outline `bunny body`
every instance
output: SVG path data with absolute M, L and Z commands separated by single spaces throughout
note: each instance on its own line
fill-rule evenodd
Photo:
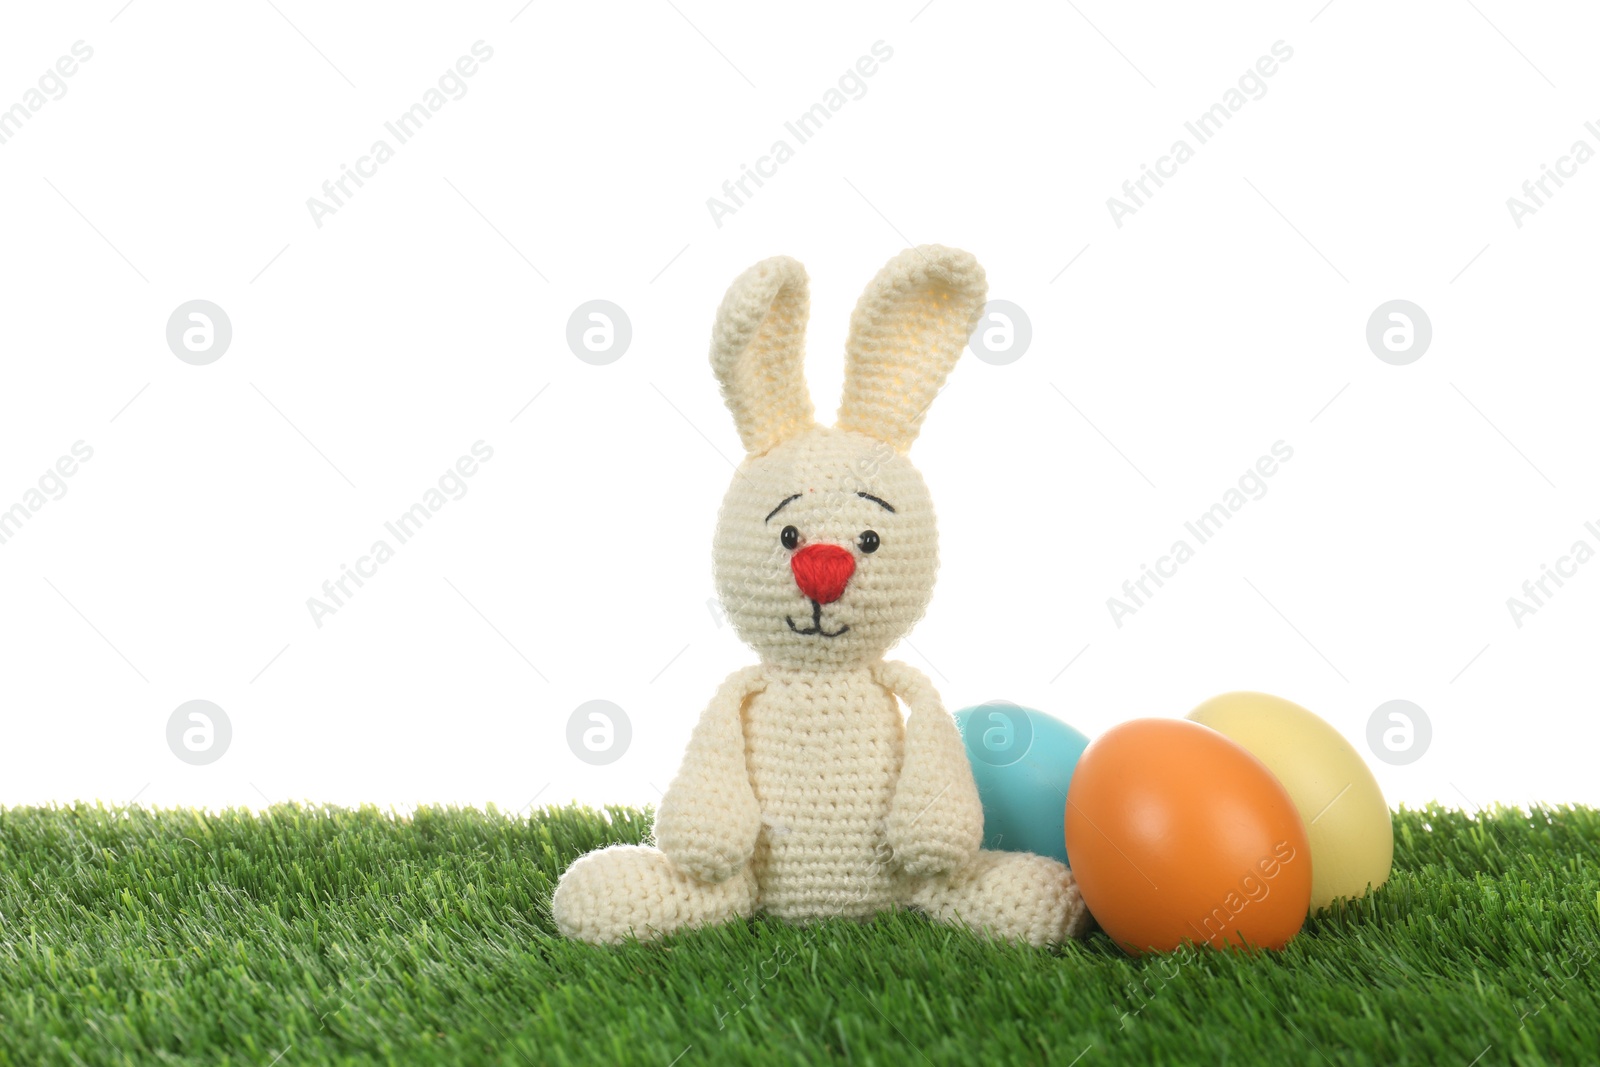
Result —
M 762 822 L 751 862 L 762 909 L 775 916 L 797 920 L 835 915 L 865 917 L 908 900 L 907 880 L 892 862 L 884 832 L 904 751 L 904 724 L 894 698 L 877 683 L 867 667 L 818 676 L 777 670 L 764 673 L 766 688 L 751 697 L 746 711 L 747 753 L 752 790 L 762 811 Z
M 1088 917 L 1067 867 L 1037 854 L 981 852 L 982 809 L 959 733 L 926 677 L 882 655 L 914 625 L 928 603 L 937 566 L 937 530 L 926 484 L 904 454 L 981 312 L 986 290 L 981 267 L 967 253 L 926 245 L 892 259 L 865 292 L 852 318 L 845 395 L 837 428 L 816 426 L 801 367 L 807 296 L 804 269 L 783 256 L 754 266 L 736 281 L 722 304 L 713 335 L 712 362 L 748 453 L 720 512 L 713 557 L 717 588 L 732 625 L 762 661 L 727 678 L 697 724 L 680 769 L 657 810 L 654 846 L 613 846 L 581 858 L 563 875 L 551 907 L 565 935 L 604 943 L 763 912 L 794 921 L 834 916 L 861 918 L 905 905 L 1006 938 L 1042 945 L 1081 933 Z

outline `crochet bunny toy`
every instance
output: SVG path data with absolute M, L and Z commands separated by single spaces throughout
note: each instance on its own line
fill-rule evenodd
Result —
M 935 516 L 924 480 L 904 455 L 981 315 L 986 293 L 985 273 L 970 253 L 925 245 L 892 258 L 863 293 L 851 319 L 843 400 L 835 428 L 817 426 L 803 372 L 803 335 L 809 312 L 807 277 L 798 261 L 781 256 L 756 264 L 734 282 L 718 310 L 710 359 L 747 453 L 722 504 L 714 542 L 714 576 L 727 616 L 762 662 L 727 677 L 698 722 L 679 771 L 658 806 L 653 847 L 616 845 L 582 856 L 562 875 L 551 905 L 557 926 L 568 937 L 606 944 L 764 912 L 790 921 L 840 916 L 862 918 L 903 905 L 995 936 L 1041 945 L 1081 934 L 1088 915 L 1066 866 L 1035 854 L 980 851 L 983 813 L 961 737 L 934 688 L 918 670 L 882 657 L 920 618 L 930 598 L 937 562 Z

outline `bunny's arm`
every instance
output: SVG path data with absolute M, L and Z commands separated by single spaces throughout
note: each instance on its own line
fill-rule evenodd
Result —
M 887 839 L 899 866 L 909 874 L 920 876 L 951 872 L 965 865 L 980 849 L 984 818 L 977 788 L 958 728 L 929 681 L 919 671 L 903 663 L 889 661 L 874 667 L 874 679 L 891 693 L 901 697 L 911 710 L 906 723 L 904 760 L 888 818 Z
M 766 686 L 760 666 L 753 666 L 734 672 L 723 682 L 696 726 L 679 769 L 659 804 L 654 829 L 656 844 L 678 869 L 704 882 L 722 883 L 742 869 L 752 856 L 761 824 L 759 807 L 752 788 L 746 763 L 741 713 L 745 698 Z

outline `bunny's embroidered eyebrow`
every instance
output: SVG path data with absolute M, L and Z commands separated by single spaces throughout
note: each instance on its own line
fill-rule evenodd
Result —
M 886 501 L 874 495 L 864 492 L 858 491 L 857 495 L 865 499 L 870 500 L 878 504 L 891 513 L 895 513 L 896 509 Z
M 803 494 L 797 493 L 786 498 L 766 516 L 764 523 L 767 522 L 787 505 L 794 500 L 799 498 Z

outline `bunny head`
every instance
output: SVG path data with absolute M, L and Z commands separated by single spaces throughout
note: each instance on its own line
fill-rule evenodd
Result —
M 809 310 L 807 277 L 800 263 L 787 257 L 770 258 L 748 269 L 731 286 L 717 314 L 710 359 L 747 453 L 723 502 L 714 541 L 714 573 L 719 597 L 738 634 L 770 665 L 822 672 L 874 662 L 912 628 L 928 605 L 937 566 L 937 534 L 932 503 L 923 479 L 905 456 L 929 407 L 979 321 L 986 294 L 985 273 L 970 253 L 924 245 L 895 256 L 866 288 L 851 317 L 842 405 L 834 428 L 817 425 L 803 372 L 803 339 Z

